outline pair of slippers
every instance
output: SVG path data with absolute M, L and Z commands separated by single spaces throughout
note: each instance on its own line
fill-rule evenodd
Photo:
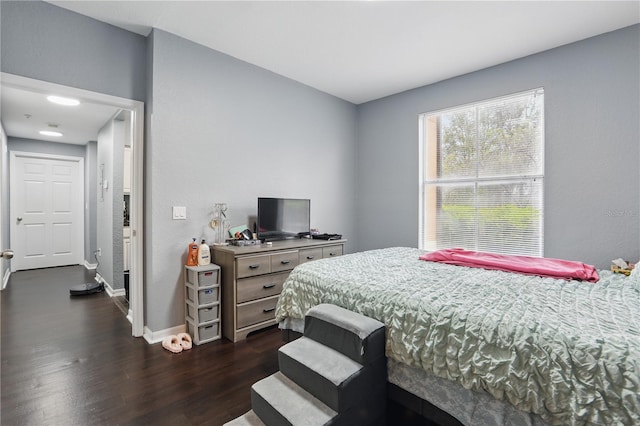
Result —
M 191 336 L 187 333 L 178 333 L 180 334 L 170 336 L 164 339 L 161 345 L 167 350 L 174 353 L 179 353 L 184 350 L 188 350 L 192 348 L 192 341 Z

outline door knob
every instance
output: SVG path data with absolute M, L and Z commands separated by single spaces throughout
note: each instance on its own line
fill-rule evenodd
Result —
M 7 250 L 3 250 L 0 252 L 0 256 L 5 259 L 9 259 L 13 258 L 14 254 L 13 250 L 9 249 L 5 249 Z
M 20 222 L 24 219 L 22 217 L 17 217 L 17 222 Z

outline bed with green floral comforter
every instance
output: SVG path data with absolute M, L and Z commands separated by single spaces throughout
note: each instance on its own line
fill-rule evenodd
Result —
M 525 411 L 537 414 L 551 424 L 565 424 L 640 425 L 640 274 L 629 277 L 600 270 L 600 281 L 593 283 L 561 280 L 427 262 L 417 259 L 423 251 L 411 248 L 389 248 L 358 253 L 302 264 L 294 269 L 285 283 L 276 310 L 276 320 L 302 319 L 308 309 L 320 303 L 332 303 L 380 320 L 387 326 L 386 356 L 408 365 L 421 368 L 436 375 L 459 383 L 467 389 L 482 390 Z

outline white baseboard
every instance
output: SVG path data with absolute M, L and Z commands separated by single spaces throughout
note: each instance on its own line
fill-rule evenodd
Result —
M 7 287 L 9 278 L 11 274 L 11 271 L 9 267 L 5 272 L 4 276 L 2 279 L 2 290 L 3 290 Z
M 153 344 L 162 342 L 165 338 L 179 333 L 186 332 L 186 324 L 184 324 L 179 326 L 173 327 L 155 332 L 151 330 L 146 326 L 144 328 L 144 332 L 143 336 L 149 344 Z
M 128 321 L 132 324 L 133 324 L 133 313 L 132 309 L 128 309 L 128 312 L 126 317 Z
M 114 298 L 112 297 L 126 296 L 126 294 L 125 289 L 113 289 L 105 280 L 104 285 L 105 291 L 107 292 L 108 296 Z
M 96 275 L 95 280 L 99 283 L 103 283 L 105 290 L 107 293 L 109 297 L 111 297 L 126 296 L 126 292 L 124 288 L 118 289 L 113 289 L 111 286 L 100 274 L 96 273 Z
M 117 297 L 121 296 L 124 297 L 126 296 L 126 292 L 124 288 L 120 289 L 111 289 L 111 297 Z
M 84 263 L 85 268 L 88 270 L 95 270 L 97 267 L 97 262 L 96 264 L 92 264 L 85 260 Z
M 109 297 L 113 297 L 113 290 L 105 281 L 104 285 L 104 289 Z
M 109 297 L 113 297 L 113 290 L 111 286 L 100 274 L 96 272 L 96 274 L 94 278 L 95 281 L 103 284 L 104 288 L 107 293 Z

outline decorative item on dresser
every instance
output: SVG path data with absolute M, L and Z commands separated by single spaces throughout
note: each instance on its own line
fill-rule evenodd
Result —
M 275 241 L 271 245 L 233 246 L 213 246 L 213 261 L 221 267 L 222 279 L 222 307 L 223 333 L 224 337 L 234 342 L 245 339 L 249 333 L 275 324 L 275 308 L 284 282 L 293 268 L 299 264 L 318 259 L 343 255 L 345 239 L 328 241 L 304 239 L 293 240 Z
M 213 264 L 202 266 L 185 266 L 185 318 L 187 331 L 193 338 L 193 342 L 197 345 L 219 339 L 221 335 L 220 312 L 220 266 Z

